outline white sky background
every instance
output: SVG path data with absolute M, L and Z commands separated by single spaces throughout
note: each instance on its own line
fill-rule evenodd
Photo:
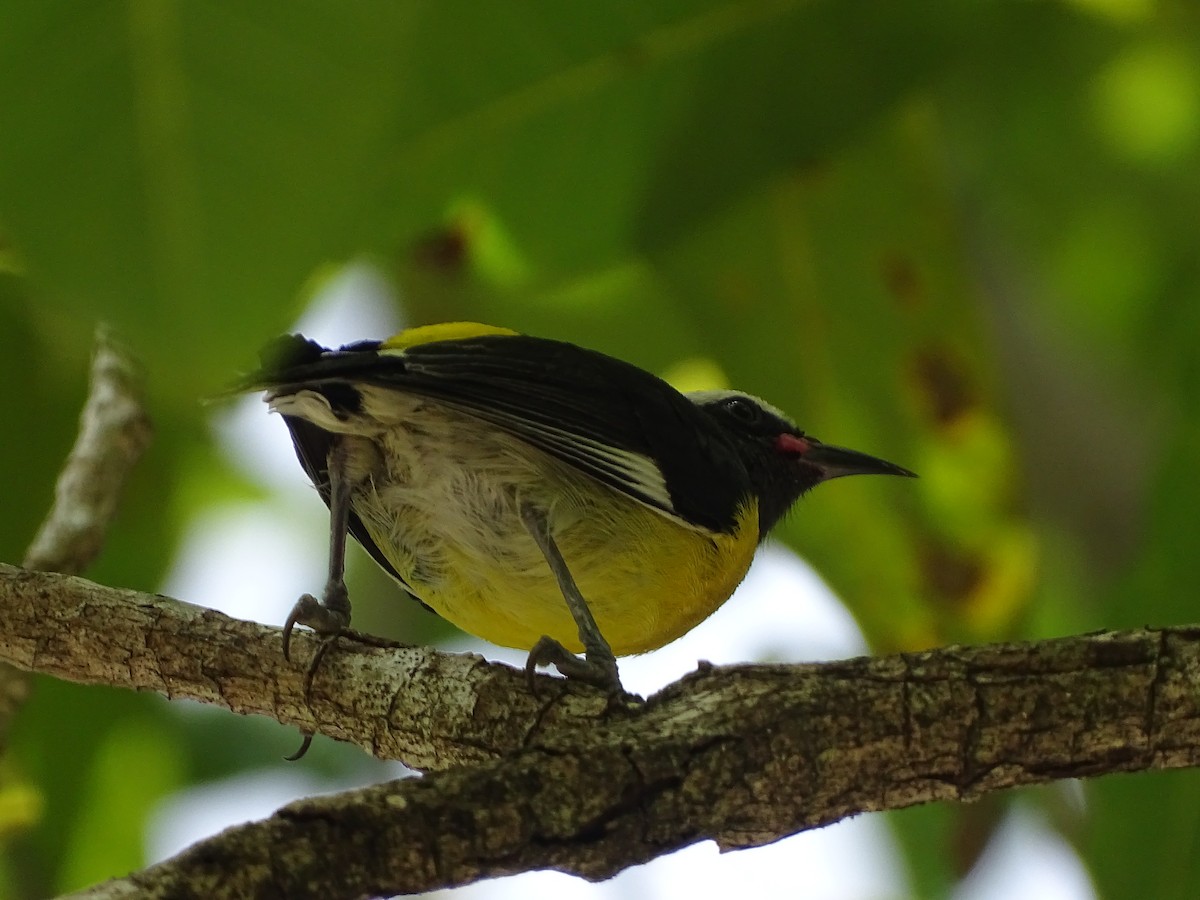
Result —
M 283 423 L 268 414 L 259 397 L 249 397 L 216 414 L 216 429 L 232 463 L 269 488 L 272 498 L 260 505 L 232 505 L 215 509 L 195 523 L 163 588 L 164 592 L 244 618 L 281 625 L 297 595 L 323 582 L 328 518 L 297 463 Z M 555 872 L 531 873 L 438 893 L 459 898 L 524 898 L 554 895 L 556 900 L 646 897 L 730 898 L 750 888 L 762 896 L 799 896 L 816 900 L 878 900 L 911 896 L 902 860 L 883 817 L 865 815 L 760 848 L 719 855 L 711 842 L 685 849 L 596 885 Z M 723 664 L 753 660 L 806 661 L 854 656 L 868 651 L 854 620 L 810 568 L 784 548 L 766 546 L 736 594 L 706 622 L 664 649 L 620 662 L 622 678 L 628 690 L 647 695 L 693 669 L 700 658 Z M 954 894 L 954 900 L 1090 900 L 1096 894 L 1075 854 L 1036 813 L 1018 807 L 1006 820 L 978 866 Z M 350 786 L 317 781 L 301 765 L 289 765 L 185 791 L 167 801 L 147 828 L 147 856 L 159 860 L 232 824 L 266 816 L 291 799 Z M 294 329 L 327 345 L 386 336 L 399 329 L 388 283 L 366 266 L 354 266 L 335 279 Z M 453 647 L 522 665 L 525 655 L 465 638 Z

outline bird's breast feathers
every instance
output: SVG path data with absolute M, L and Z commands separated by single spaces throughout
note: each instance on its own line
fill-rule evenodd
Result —
M 521 520 L 520 505 L 528 503 L 548 513 L 551 532 L 612 650 L 621 655 L 654 649 L 691 629 L 724 602 L 745 574 L 757 544 L 757 509 L 748 502 L 737 530 L 728 534 L 700 530 L 590 477 L 502 429 L 436 401 L 392 389 L 362 385 L 358 410 L 332 409 L 323 393 L 301 390 L 270 398 L 273 409 L 343 435 L 354 511 L 408 588 L 430 607 L 465 630 L 498 644 L 526 649 L 547 633 L 574 651 L 580 649 L 576 629 L 550 568 Z M 641 470 L 658 472 L 652 460 L 645 459 Z

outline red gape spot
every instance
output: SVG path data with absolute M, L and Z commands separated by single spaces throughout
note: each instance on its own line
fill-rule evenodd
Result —
M 786 433 L 778 435 L 775 442 L 777 450 L 783 454 L 802 456 L 810 450 L 812 445 L 807 439 Z

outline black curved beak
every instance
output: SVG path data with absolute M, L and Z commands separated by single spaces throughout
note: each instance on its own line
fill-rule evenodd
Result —
M 915 473 L 892 463 L 857 451 L 813 442 L 811 447 L 802 456 L 803 462 L 817 468 L 822 474 L 822 481 L 845 476 L 875 474 L 908 477 L 917 477 Z

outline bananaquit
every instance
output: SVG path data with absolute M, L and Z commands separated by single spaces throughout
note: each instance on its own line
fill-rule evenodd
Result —
M 383 341 L 363 341 L 331 350 L 299 335 L 282 336 L 262 350 L 262 368 L 239 383 L 242 390 L 264 390 L 270 409 L 283 415 L 300 462 L 331 511 L 329 569 L 323 597 L 301 596 L 284 627 L 284 653 L 297 622 L 333 639 L 349 626 L 350 604 L 343 578 L 347 531 L 412 596 L 464 630 L 496 644 L 529 650 L 527 673 L 545 664 L 618 695 L 621 691 L 615 657 L 658 649 L 714 613 L 744 577 L 759 542 L 801 495 L 821 482 L 850 474 L 914 474 L 882 459 L 820 443 L 762 400 L 734 391 L 679 392 L 655 375 L 617 359 L 573 345 L 479 324 L 455 323 L 412 328 Z

